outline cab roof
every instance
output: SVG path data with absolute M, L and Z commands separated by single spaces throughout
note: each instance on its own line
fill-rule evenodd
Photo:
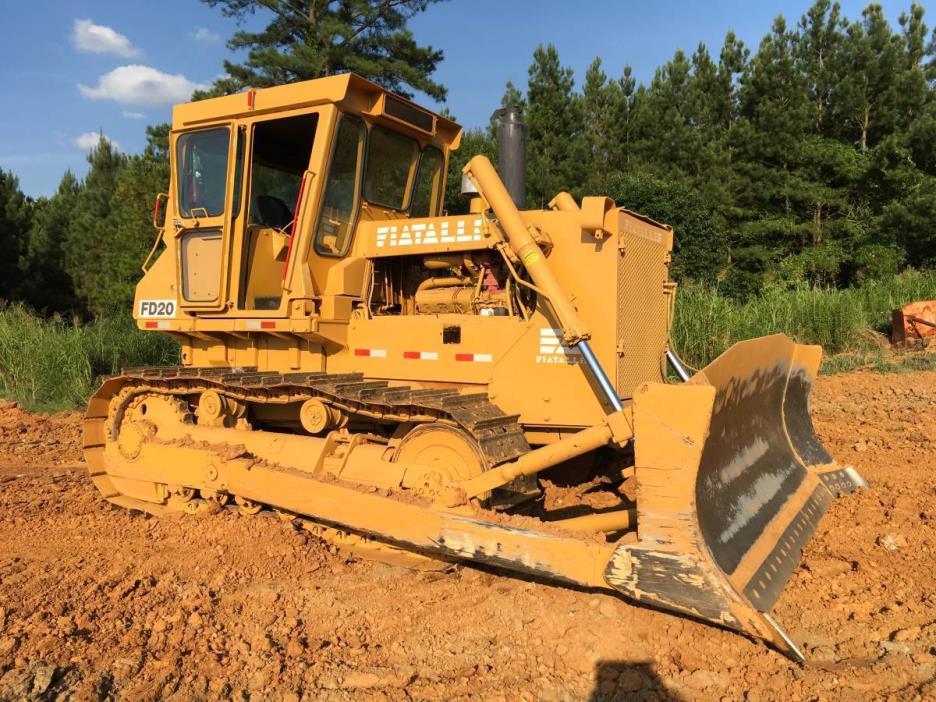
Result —
M 241 93 L 174 105 L 172 123 L 174 131 L 225 120 L 251 118 L 325 104 L 337 104 L 342 110 L 370 117 L 379 122 L 390 122 L 393 128 L 436 140 L 449 149 L 457 149 L 463 128 L 452 120 L 430 111 L 356 74 L 347 73 L 267 88 L 249 89 Z

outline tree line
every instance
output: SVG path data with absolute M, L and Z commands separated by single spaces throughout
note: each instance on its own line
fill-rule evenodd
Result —
M 0 261 L 0 300 L 23 302 L 40 312 L 85 315 L 103 315 L 130 310 L 135 285 L 141 275 L 141 266 L 157 235 L 152 225 L 152 208 L 155 195 L 169 187 L 168 124 L 147 128 L 147 145 L 142 153 L 128 156 L 118 151 L 111 142 L 102 137 L 88 156 L 89 170 L 81 180 L 66 170 L 53 196 L 30 199 L 21 192 L 15 174 L 0 169 L 0 247 L 5 251 Z
M 936 35 L 929 35 L 922 5 L 912 4 L 893 28 L 878 4 L 868 5 L 858 20 L 845 19 L 837 2 L 817 0 L 794 26 L 780 16 L 753 51 L 729 31 L 715 57 L 703 43 L 690 55 L 678 50 L 647 85 L 638 85 L 629 66 L 617 77 L 608 76 L 599 57 L 589 67 L 579 90 L 554 46 L 539 47 L 534 53 L 525 93 L 509 84 L 501 101 L 522 106 L 529 129 L 528 206 L 541 207 L 563 188 L 576 195 L 607 194 L 623 205 L 676 227 L 675 277 L 703 282 L 737 297 L 747 297 L 769 286 L 846 286 L 893 275 L 905 267 L 926 268 L 936 264 Z M 471 151 L 496 152 L 494 126 L 467 134 L 459 166 Z
M 893 275 L 906 267 L 925 268 L 936 264 L 936 44 L 925 23 L 923 7 L 913 3 L 892 27 L 879 4 L 870 4 L 858 19 L 845 18 L 836 2 L 817 0 L 793 26 L 779 16 L 755 49 L 728 32 L 716 56 L 701 43 L 691 55 L 679 50 L 646 84 L 639 84 L 629 66 L 610 77 L 599 57 L 589 66 L 579 87 L 552 44 L 536 48 L 523 90 L 508 82 L 500 103 L 521 106 L 528 129 L 528 207 L 542 207 L 561 189 L 577 195 L 607 194 L 624 206 L 673 225 L 678 236 L 672 271 L 677 279 L 698 281 L 742 299 L 770 287 L 847 286 Z M 148 143 L 142 154 L 124 156 L 104 139 L 89 155 L 90 168 L 82 180 L 67 172 L 54 195 L 33 200 L 23 195 L 13 174 L 0 169 L 0 298 L 24 301 L 38 310 L 96 314 L 129 308 L 134 284 L 154 236 L 150 221 L 153 197 L 168 186 L 167 124 L 148 128 Z M 243 64 L 225 63 L 226 75 L 197 98 L 353 70 L 405 95 L 410 88 L 444 100 L 445 88 L 431 78 L 443 52 L 416 43 L 406 23 L 434 0 L 413 0 L 391 3 L 374 0 L 202 0 L 231 18 L 266 11 L 270 22 L 263 32 L 236 32 L 228 47 L 248 50 Z M 462 212 L 466 204 L 459 194 L 460 168 L 476 152 L 496 157 L 495 122 L 482 129 L 468 130 L 451 162 L 446 202 L 449 212 Z

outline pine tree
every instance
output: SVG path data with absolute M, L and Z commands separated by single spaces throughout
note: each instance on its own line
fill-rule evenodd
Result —
M 878 243 L 903 254 L 911 265 L 932 265 L 936 258 L 936 221 L 933 217 L 935 207 L 931 199 L 936 193 L 936 125 L 936 109 L 925 63 L 927 53 L 926 38 L 928 30 L 924 21 L 924 8 L 913 2 L 909 11 L 901 14 L 899 21 L 901 29 L 898 41 L 900 46 L 896 93 L 896 123 L 892 134 L 884 137 L 875 156 L 906 154 L 907 159 L 899 158 L 896 167 L 877 172 L 884 177 L 884 187 L 876 190 L 892 190 L 892 195 L 882 209 L 882 215 L 876 225 L 880 234 Z
M 533 207 L 544 206 L 558 191 L 567 190 L 580 195 L 586 170 L 582 137 L 582 119 L 579 101 L 573 91 L 574 82 L 572 69 L 561 66 L 557 49 L 551 43 L 545 47 L 541 46 L 534 51 L 533 62 L 529 69 L 526 118 L 528 133 L 528 203 Z
M 863 12 L 863 21 L 850 23 L 845 40 L 842 79 L 838 86 L 837 108 L 843 124 L 843 138 L 853 141 L 862 151 L 873 146 L 885 135 L 894 129 L 898 121 L 898 85 L 897 77 L 900 65 L 900 48 L 879 5 L 871 4 Z
M 705 197 L 713 205 L 720 230 L 727 232 L 738 220 L 738 193 L 750 186 L 739 177 L 736 167 L 739 111 L 738 79 L 743 74 L 748 58 L 748 51 L 744 45 L 730 30 L 723 41 L 714 75 L 709 77 L 709 72 L 696 70 L 694 89 L 704 102 L 702 130 L 704 140 L 710 143 L 710 164 L 700 184 Z
M 609 135 L 607 145 L 611 170 L 624 170 L 630 166 L 633 153 L 633 145 L 636 140 L 639 121 L 639 107 L 642 101 L 631 66 L 625 66 L 621 77 L 614 82 Z
M 265 87 L 305 80 L 351 71 L 375 81 L 387 88 L 406 96 L 409 88 L 421 91 L 439 101 L 445 100 L 446 88 L 431 78 L 443 56 L 443 52 L 417 43 L 406 25 L 409 20 L 440 0 L 202 0 L 212 7 L 220 7 L 223 15 L 241 21 L 260 13 L 269 20 L 262 31 L 238 31 L 227 43 L 232 51 L 247 51 L 247 57 L 243 64 L 225 60 L 224 66 L 227 76 L 216 81 L 211 91 L 197 96 L 229 94 L 250 87 Z
M 120 246 L 115 240 L 116 223 L 112 211 L 112 202 L 121 171 L 126 167 L 127 159 L 108 141 L 102 137 L 88 157 L 90 168 L 84 179 L 73 210 L 64 246 L 65 270 L 73 281 L 77 298 L 86 309 L 95 314 L 102 314 L 113 310 L 108 288 L 112 285 L 113 273 L 108 263 L 115 246 Z
M 617 154 L 617 121 L 623 97 L 620 84 L 616 81 L 609 82 L 607 75 L 602 69 L 601 59 L 596 57 L 586 72 L 581 101 L 588 174 L 587 183 L 590 189 L 595 189 L 598 183 L 603 182 L 611 171 Z
M 927 27 L 923 19 L 926 10 L 920 5 L 912 2 L 909 13 L 903 12 L 898 20 L 901 28 L 900 41 L 900 55 L 896 89 L 897 105 L 897 130 L 907 129 L 921 116 L 931 98 L 924 62 L 926 54 L 926 43 Z
M 740 81 L 739 116 L 737 127 L 737 174 L 748 186 L 738 192 L 737 205 L 741 221 L 732 242 L 732 267 L 725 286 L 731 293 L 743 296 L 753 294 L 775 275 L 776 266 L 787 253 L 809 240 L 808 227 L 803 225 L 803 219 L 808 220 L 807 206 L 798 200 L 799 192 L 798 168 L 799 148 L 810 126 L 810 105 L 805 83 L 796 63 L 796 34 L 789 30 L 783 16 L 774 20 L 771 32 L 763 38 L 756 52 L 746 66 Z
M 71 279 L 66 271 L 64 248 L 70 223 L 80 190 L 78 179 L 68 169 L 63 176 L 55 194 L 50 198 L 42 198 L 36 204 L 36 210 L 29 234 L 23 265 L 26 276 L 23 297 L 36 310 L 51 312 L 74 312 L 78 309 Z
M 841 46 L 844 39 L 843 29 L 846 24 L 842 21 L 840 5 L 829 0 L 817 0 L 800 20 L 799 27 L 800 35 L 796 51 L 800 68 L 803 72 L 812 108 L 812 130 L 818 134 L 825 134 L 830 131 L 827 118 L 832 93 L 840 79 L 841 61 Z
M 131 310 L 135 286 L 141 275 L 141 266 L 152 245 L 156 235 L 151 219 L 154 200 L 157 194 L 168 187 L 169 172 L 167 132 L 161 127 L 147 129 L 148 143 L 143 153 L 130 157 L 125 167 L 119 172 L 111 203 L 111 220 L 114 224 L 113 244 L 104 251 L 109 276 L 104 287 L 103 295 L 111 309 Z
M 522 93 L 511 80 L 508 80 L 500 103 L 502 107 L 514 106 L 522 108 L 525 104 L 525 100 Z
M 698 135 L 695 131 L 692 121 L 689 90 L 690 86 L 692 65 L 683 51 L 677 50 L 672 59 L 657 70 L 645 94 L 641 116 L 641 140 L 637 148 L 642 159 L 648 163 L 653 164 L 655 172 L 667 174 L 683 173 L 689 175 L 698 175 Z
M 0 252 L 0 300 L 11 300 L 16 298 L 21 290 L 22 281 L 20 269 L 20 260 L 31 223 L 33 204 L 19 189 L 19 181 L 12 172 L 6 172 L 0 169 Z
M 857 190 L 857 184 L 864 177 L 868 160 L 851 145 L 840 140 L 833 99 L 840 92 L 843 64 L 846 54 L 846 22 L 842 19 L 839 4 L 818 0 L 800 20 L 796 51 L 797 62 L 810 105 L 810 124 L 799 145 L 796 170 L 798 198 L 806 210 L 795 213 L 799 219 L 810 219 L 800 227 L 803 237 L 788 254 L 794 254 L 782 263 L 787 277 L 805 278 L 816 284 L 835 284 L 854 256 L 855 244 L 868 236 L 867 221 Z

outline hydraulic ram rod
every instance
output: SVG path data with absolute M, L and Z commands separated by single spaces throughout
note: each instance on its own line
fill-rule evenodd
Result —
M 564 341 L 570 345 L 577 345 L 604 397 L 616 412 L 622 410 L 622 403 L 612 384 L 588 344 L 590 333 L 574 308 L 569 297 L 556 278 L 543 253 L 489 159 L 482 155 L 477 155 L 470 160 L 463 170 L 493 210 L 507 239 L 507 244 L 529 273 L 535 285 L 542 290 L 554 312 L 562 329 Z
M 515 461 L 494 468 L 474 477 L 454 484 L 444 500 L 448 506 L 456 506 L 465 503 L 468 499 L 502 486 L 521 476 L 535 474 L 545 469 L 589 452 L 606 445 L 612 440 L 613 432 L 607 424 L 599 424 L 574 434 L 560 441 L 542 447 L 524 454 Z
M 529 273 L 535 285 L 543 291 L 555 313 L 561 326 L 566 343 L 573 345 L 590 337 L 589 331 L 572 305 L 568 295 L 563 290 L 546 260 L 545 256 L 521 216 L 511 197 L 489 159 L 481 154 L 470 159 L 463 172 L 470 178 L 496 215 L 510 248 Z
M 621 411 L 623 406 L 619 397 L 613 386 L 591 349 L 589 342 L 585 340 L 581 340 L 577 345 L 580 350 L 595 379 L 606 398 L 615 411 Z
M 683 365 L 680 360 L 672 350 L 666 350 L 666 356 L 677 375 L 683 383 L 690 379 L 691 375 Z

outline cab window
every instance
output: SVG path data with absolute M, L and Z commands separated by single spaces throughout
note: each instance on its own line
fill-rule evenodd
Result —
M 314 240 L 315 252 L 329 256 L 343 256 L 347 251 L 359 200 L 359 165 L 363 157 L 365 138 L 365 125 L 359 118 L 343 114 L 338 128 L 321 210 Z
M 220 216 L 224 211 L 227 176 L 228 150 L 230 136 L 229 129 L 221 128 L 183 134 L 177 141 L 177 153 L 180 211 L 181 217 L 204 216 Z
M 440 150 L 428 146 L 424 151 L 421 157 L 411 204 L 410 217 L 427 217 L 436 215 L 442 187 L 444 158 Z
M 364 196 L 370 203 L 396 210 L 404 210 L 407 206 L 407 192 L 419 157 L 419 146 L 415 140 L 380 126 L 376 126 L 370 131 L 364 187 Z

